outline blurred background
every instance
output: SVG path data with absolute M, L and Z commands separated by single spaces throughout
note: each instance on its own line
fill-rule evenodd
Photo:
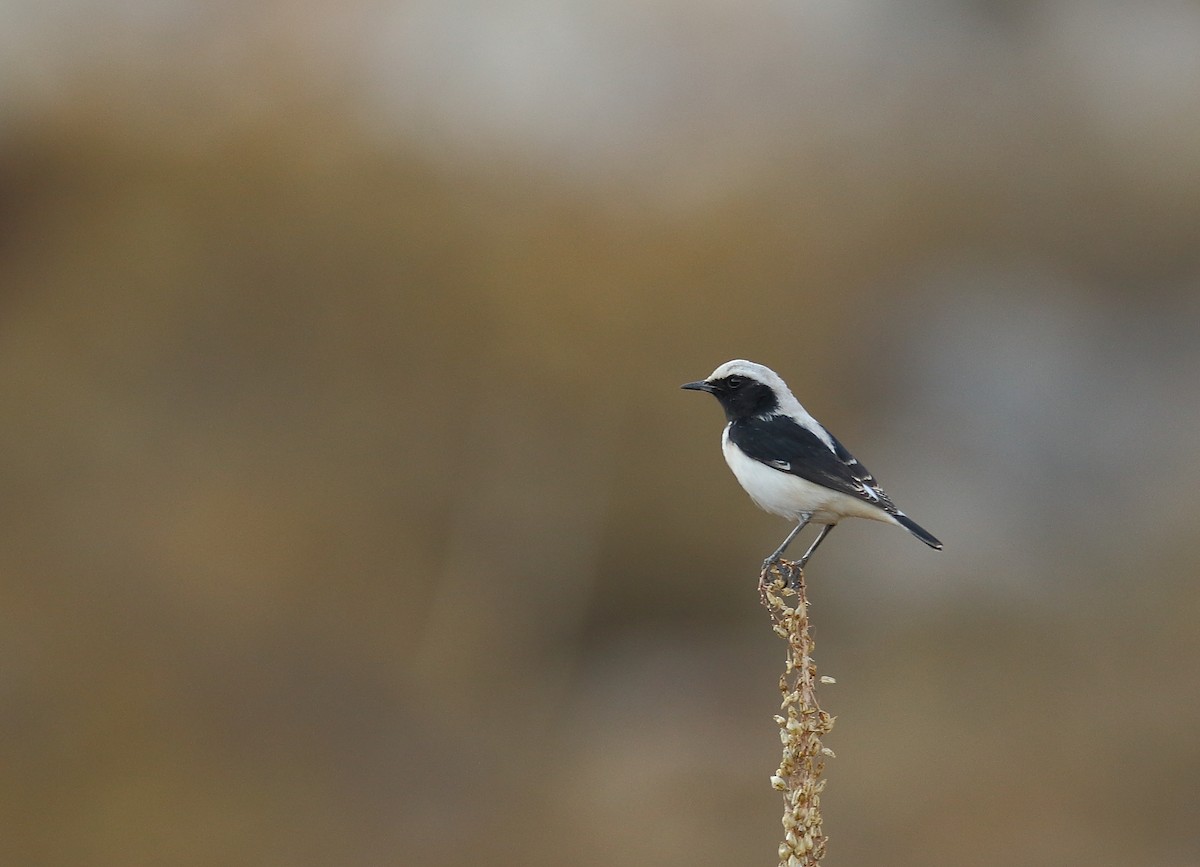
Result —
M 0 471 L 7 506 L 0 537 L 0 863 L 34 867 L 172 865 L 772 865 L 783 804 L 767 782 L 778 761 L 776 686 L 784 651 L 758 602 L 757 566 L 789 527 L 752 506 L 722 463 L 716 402 L 677 388 L 736 356 L 772 365 L 910 513 L 946 543 L 937 554 L 892 527 L 852 521 L 828 541 L 808 571 L 824 705 L 837 716 L 824 806 L 831 865 L 1200 865 L 1200 601 L 1195 503 L 1200 463 L 1200 4 L 1193 1 L 803 0 L 757 3 L 596 0 L 260 2 L 17 0 L 0 5 Z

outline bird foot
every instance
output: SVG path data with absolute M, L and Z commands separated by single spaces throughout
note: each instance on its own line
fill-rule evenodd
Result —
M 803 580 L 802 563 L 787 560 L 779 556 L 773 556 L 764 560 L 761 574 L 763 582 L 770 583 L 777 578 L 782 585 L 794 590 L 798 589 Z

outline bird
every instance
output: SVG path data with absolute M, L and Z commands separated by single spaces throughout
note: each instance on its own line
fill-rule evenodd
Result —
M 898 508 L 869 470 L 800 404 L 782 378 L 767 366 L 737 358 L 719 366 L 706 379 L 681 385 L 683 389 L 708 392 L 718 400 L 728 421 L 722 434 L 722 451 L 729 468 L 754 502 L 762 509 L 798 523 L 781 544 L 764 562 L 764 569 L 779 561 L 796 536 L 810 523 L 824 525 L 797 565 L 802 568 L 840 520 L 849 517 L 865 518 L 900 526 L 930 547 L 941 551 L 943 544 Z

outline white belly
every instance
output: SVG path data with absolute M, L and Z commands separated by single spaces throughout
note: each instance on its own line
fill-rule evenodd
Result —
M 741 485 L 760 508 L 794 521 L 804 513 L 812 513 L 811 521 L 820 524 L 833 524 L 845 517 L 861 517 L 894 524 L 898 523 L 883 510 L 859 498 L 823 487 L 791 474 L 770 467 L 748 457 L 729 441 L 727 427 L 722 437 L 722 450 L 727 463 Z

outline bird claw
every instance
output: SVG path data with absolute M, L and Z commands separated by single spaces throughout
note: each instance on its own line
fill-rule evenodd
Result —
M 764 560 L 761 575 L 762 581 L 767 584 L 778 582 L 780 586 L 796 590 L 803 580 L 802 563 L 787 560 L 777 554 Z
M 787 560 L 781 557 L 774 557 L 763 560 L 763 567 L 761 575 L 762 582 L 766 584 L 778 583 L 782 587 L 796 592 L 803 582 L 803 563 Z

